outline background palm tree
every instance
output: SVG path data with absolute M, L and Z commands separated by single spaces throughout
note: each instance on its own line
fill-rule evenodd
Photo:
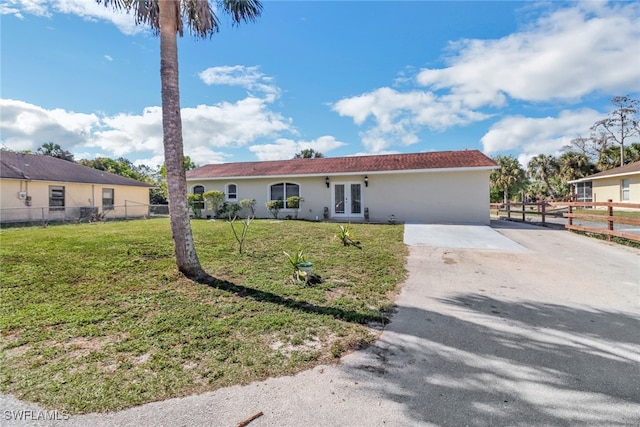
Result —
M 552 155 L 540 154 L 537 156 L 532 158 L 528 164 L 528 174 L 530 178 L 540 180 L 544 182 L 551 197 L 555 199 L 557 196 L 555 191 L 549 180 L 550 177 L 556 175 L 559 171 L 559 166 L 557 160 Z
M 525 174 L 517 159 L 511 155 L 507 156 L 500 155 L 493 159 L 500 167 L 491 171 L 490 177 L 491 185 L 498 188 L 501 188 L 503 192 L 503 203 L 507 204 L 509 200 L 509 191 L 512 187 L 521 185 L 525 178 Z
M 170 218 L 177 266 L 182 273 L 194 280 L 206 277 L 198 259 L 190 225 L 188 210 L 179 92 L 177 35 L 183 36 L 183 20 L 187 24 L 191 33 L 197 37 L 211 36 L 219 30 L 219 21 L 208 0 L 95 0 L 114 9 L 123 9 L 134 14 L 136 24 L 149 25 L 154 32 L 160 36 L 160 62 L 163 134 L 163 139 Z M 258 0 L 217 0 L 217 8 L 231 16 L 234 24 L 255 21 L 262 11 L 262 3 Z

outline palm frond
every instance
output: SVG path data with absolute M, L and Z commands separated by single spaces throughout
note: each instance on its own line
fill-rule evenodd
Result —
M 211 36 L 219 30 L 219 20 L 212 9 L 208 0 L 184 0 L 182 5 L 183 7 L 183 16 L 187 23 L 191 34 L 195 36 L 204 38 L 208 35 Z
M 219 0 L 219 3 L 222 3 L 223 9 L 232 16 L 232 17 L 235 26 L 243 22 L 254 22 L 261 14 L 263 8 L 262 3 L 258 0 Z

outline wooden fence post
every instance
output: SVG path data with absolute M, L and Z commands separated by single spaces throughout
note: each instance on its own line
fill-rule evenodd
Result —
M 613 213 L 613 208 L 612 204 L 613 202 L 612 198 L 607 200 L 608 206 L 607 204 L 608 216 L 608 230 L 613 232 L 614 228 Z M 608 237 L 608 241 L 612 241 L 612 235 L 608 233 L 607 239 Z
M 507 214 L 507 218 L 510 219 L 511 217 L 510 201 L 508 201 L 506 206 Z
M 545 225 L 546 204 L 546 202 L 543 201 L 541 204 L 541 207 L 539 204 L 539 208 L 541 208 L 541 210 L 542 224 Z
M 568 219 L 568 225 L 571 226 L 573 225 L 573 219 L 571 215 L 573 212 L 573 205 L 570 203 L 569 202 L 568 209 L 569 216 Z

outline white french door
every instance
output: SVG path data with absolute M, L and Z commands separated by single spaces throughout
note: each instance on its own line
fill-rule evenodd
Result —
M 332 216 L 339 217 L 361 217 L 363 216 L 361 183 L 333 183 L 332 200 L 333 207 L 332 212 Z

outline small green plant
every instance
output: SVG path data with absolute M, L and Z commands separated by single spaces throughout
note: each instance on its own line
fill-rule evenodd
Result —
M 243 253 L 244 242 L 251 222 L 255 216 L 255 211 L 256 199 L 243 199 L 237 204 L 232 204 L 228 205 L 227 213 L 228 215 L 228 221 L 233 231 L 235 237 L 239 244 L 239 254 Z M 239 235 L 234 223 L 238 218 L 241 211 L 246 210 L 248 211 L 246 217 L 241 222 L 243 226 L 242 231 Z
M 217 190 L 211 190 L 202 194 L 203 198 L 206 202 L 210 210 L 214 211 L 216 217 L 219 217 L 222 213 L 222 209 L 224 205 L 224 192 Z
M 293 269 L 293 275 L 297 281 L 303 281 L 307 282 L 309 279 L 307 271 L 301 269 L 302 266 L 308 263 L 306 256 L 304 253 L 304 248 L 299 248 L 296 253 L 290 254 L 285 251 L 283 251 L 289 261 Z
M 201 218 L 202 212 L 204 205 L 204 200 L 202 194 L 187 194 L 187 202 L 189 206 L 192 210 L 195 218 Z
M 266 201 L 265 205 L 269 211 L 270 211 L 274 218 L 274 219 L 278 219 L 278 215 L 280 211 L 283 207 L 284 205 L 283 200 L 280 198 L 276 200 Z
M 355 246 L 361 249 L 361 245 L 360 242 L 355 240 L 355 235 L 353 231 L 350 223 L 346 225 L 339 225 L 339 231 L 336 235 L 342 242 L 344 246 Z
M 300 205 L 304 200 L 302 197 L 298 196 L 291 196 L 286 199 L 286 204 L 288 209 L 294 209 L 294 218 L 297 219 L 298 217 L 298 211 L 300 207 Z

